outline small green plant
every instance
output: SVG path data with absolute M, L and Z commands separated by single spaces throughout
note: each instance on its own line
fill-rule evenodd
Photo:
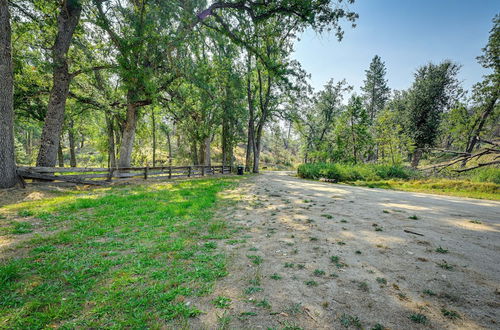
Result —
M 284 265 L 285 268 L 294 268 L 294 264 L 293 263 L 289 263 L 287 261 Z
M 328 219 L 332 219 L 334 217 L 332 215 L 328 214 L 322 214 L 321 216 Z
M 218 329 L 222 330 L 226 330 L 230 329 L 229 326 L 232 320 L 232 317 L 225 312 L 223 313 L 225 314 L 221 315 L 216 314 L 218 326 Z
M 452 310 L 448 310 L 444 308 L 442 308 L 441 311 L 443 315 L 444 316 L 450 319 L 458 319 L 462 317 L 457 313 L 458 312 Z
M 426 316 L 420 313 L 414 313 L 409 316 L 410 320 L 416 323 L 423 324 L 427 324 L 428 322 L 428 320 Z
M 379 232 L 383 231 L 383 228 L 379 226 L 377 226 L 376 228 L 375 226 L 375 231 Z
M 318 238 L 316 237 L 310 237 L 310 241 L 318 241 Z
M 440 246 L 434 250 L 439 253 L 443 253 L 444 254 L 448 253 L 448 250 L 443 248 Z
M 429 289 L 426 289 L 422 292 L 425 294 L 429 296 L 436 296 L 436 293 Z
M 338 256 L 331 256 L 330 259 L 332 263 L 338 263 L 340 261 L 340 257 Z
M 23 217 L 27 217 L 32 216 L 34 215 L 33 211 L 29 210 L 21 210 L 18 212 L 18 216 Z
M 30 233 L 34 230 L 32 230 L 32 226 L 30 223 L 26 222 L 15 222 L 13 227 L 11 231 L 12 234 L 23 234 Z
M 248 249 L 250 250 L 248 251 L 258 251 L 258 248 L 254 247 L 252 247 Z
M 252 262 L 253 263 L 257 265 L 261 264 L 263 262 L 263 258 L 259 256 L 253 255 L 247 255 L 247 256 Z
M 340 323 L 346 328 L 350 328 L 348 327 L 353 326 L 357 328 L 362 328 L 361 322 L 357 316 L 353 316 L 343 313 L 340 318 Z
M 305 267 L 306 266 L 302 264 L 298 264 L 297 267 L 299 269 L 304 269 Z
M 255 303 L 255 305 L 266 309 L 271 309 L 271 306 L 269 302 L 265 299 L 264 299 L 262 300 L 261 300 Z
M 407 217 L 412 220 L 417 220 L 420 218 L 416 215 L 412 215 L 412 216 Z
M 251 294 L 263 291 L 264 290 L 260 287 L 249 287 L 244 290 L 245 295 L 246 294 Z
M 285 312 L 291 315 L 295 315 L 300 313 L 303 311 L 303 307 L 302 307 L 301 303 L 295 303 L 289 306 L 289 307 L 285 309 Z
M 348 221 L 344 219 L 340 220 L 341 223 L 348 223 Z
M 254 312 L 241 312 L 240 315 L 241 317 L 250 316 L 255 316 L 258 314 Z
M 468 222 L 475 224 L 482 224 L 482 222 L 478 220 L 471 220 Z
M 446 270 L 453 270 L 454 268 L 453 266 L 449 264 L 445 261 L 441 262 L 443 263 L 437 263 L 438 266 Z
M 307 218 L 306 223 L 311 223 L 316 222 L 312 219 L 308 219 Z
M 359 255 L 363 254 L 362 253 L 360 250 L 356 250 L 355 253 Z
M 281 280 L 282 278 L 283 277 L 276 273 L 273 274 L 269 277 L 274 280 Z
M 385 327 L 379 323 L 375 324 L 371 329 L 372 330 L 384 330 L 387 328 Z
M 379 284 L 387 285 L 385 284 L 387 284 L 387 280 L 385 278 L 377 277 L 376 280 Z
M 313 280 L 309 280 L 304 283 L 308 286 L 314 286 L 314 287 L 318 285 L 319 284 L 315 281 Z
M 315 269 L 313 273 L 314 276 L 321 276 L 325 275 L 325 271 L 320 269 Z
M 213 300 L 212 303 L 218 308 L 227 308 L 230 306 L 231 300 L 230 298 L 222 296 L 219 296 Z
M 366 292 L 370 291 L 369 290 L 369 287 L 367 283 L 365 282 L 361 282 L 358 284 L 358 288 L 363 291 Z
M 343 241 L 338 241 L 337 244 L 340 245 L 345 245 L 347 244 Z
M 382 210 L 384 211 L 382 212 L 387 214 L 391 212 L 387 210 Z

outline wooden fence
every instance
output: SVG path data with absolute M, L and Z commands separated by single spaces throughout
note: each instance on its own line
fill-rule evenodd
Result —
M 197 165 L 195 166 L 172 166 L 150 167 L 112 168 L 76 168 L 42 167 L 17 167 L 18 175 L 23 179 L 47 180 L 55 182 L 66 182 L 82 184 L 101 185 L 107 184 L 115 180 L 122 180 L 137 177 L 141 177 L 147 180 L 149 178 L 156 178 L 167 179 L 196 177 L 220 174 L 230 174 L 232 170 L 231 166 L 207 166 Z

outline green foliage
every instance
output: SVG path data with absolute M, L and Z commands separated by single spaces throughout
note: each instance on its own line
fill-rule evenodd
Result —
M 298 168 L 297 172 L 299 177 L 311 179 L 327 178 L 335 180 L 339 182 L 349 182 L 361 180 L 365 181 L 397 178 L 402 179 L 408 179 L 415 176 L 417 172 L 399 165 L 386 165 L 360 164 L 356 165 L 335 163 L 316 163 L 312 164 L 301 164 Z

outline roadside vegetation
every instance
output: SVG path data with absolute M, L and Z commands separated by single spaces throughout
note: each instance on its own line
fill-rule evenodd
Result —
M 303 164 L 299 166 L 297 172 L 299 177 L 318 180 L 324 178 L 338 182 L 361 186 L 419 192 L 424 192 L 474 198 L 500 200 L 500 168 L 481 168 L 461 174 L 455 174 L 449 171 L 441 173 L 440 176 L 434 175 L 427 175 L 422 172 L 401 165 L 361 164 L 316 163 L 314 164 Z
M 212 217 L 218 193 L 234 184 L 235 177 L 187 181 L 177 183 L 123 186 L 80 192 L 69 192 L 47 199 L 4 206 L 0 211 L 9 228 L 3 228 L 1 235 L 12 238 L 25 234 L 33 235 L 10 257 L 8 251 L 0 261 L 0 328 L 32 329 L 53 327 L 74 328 L 161 328 L 173 320 L 182 320 L 203 312 L 190 302 L 191 297 L 205 295 L 211 291 L 215 280 L 226 275 L 226 257 L 218 248 L 217 241 L 230 236 L 230 230 L 226 223 Z M 19 223 L 31 223 L 29 231 L 19 231 Z

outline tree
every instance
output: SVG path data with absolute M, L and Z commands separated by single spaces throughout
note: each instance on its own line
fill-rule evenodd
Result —
M 64 115 L 70 83 L 74 76 L 69 71 L 69 66 L 67 56 L 70 47 L 74 32 L 79 22 L 82 9 L 81 4 L 79 0 L 64 0 L 61 3 L 57 20 L 58 30 L 56 38 L 52 48 L 52 59 L 53 71 L 52 88 L 50 94 L 44 126 L 42 133 L 40 148 L 37 160 L 37 166 L 44 166 L 51 167 L 55 166 L 60 142 L 60 138 L 64 121 Z
M 385 64 L 378 55 L 375 55 L 371 61 L 369 69 L 365 71 L 366 73 L 366 78 L 364 81 L 364 86 L 361 88 L 363 92 L 363 97 L 365 102 L 365 106 L 369 115 L 370 123 L 373 123 L 379 111 L 380 111 L 384 108 L 385 104 L 389 97 L 390 90 L 387 84 L 387 80 L 385 79 L 386 71 Z
M 0 188 L 7 188 L 15 185 L 17 178 L 15 163 L 14 146 L 14 135 L 13 131 L 14 125 L 13 116 L 14 118 L 13 105 L 13 74 L 11 48 L 11 33 L 10 18 L 8 0 L 0 0 L 0 93 Z
M 478 109 L 475 118 L 468 143 L 465 152 L 472 153 L 477 143 L 487 121 L 491 116 L 496 120 L 500 115 L 500 111 L 498 105 L 498 101 L 500 93 L 500 16 L 497 14 L 493 20 L 494 25 L 491 31 L 487 45 L 483 50 L 483 55 L 478 57 L 478 61 L 484 68 L 494 70 L 491 74 L 486 75 L 484 81 L 474 86 L 474 94 Z
M 460 67 L 456 64 L 449 61 L 445 61 L 437 65 L 430 63 L 419 68 L 415 74 L 415 80 L 410 89 L 407 96 L 406 111 L 406 130 L 411 137 L 417 149 L 413 152 L 412 166 L 417 168 L 424 148 L 429 148 L 434 147 L 439 131 L 440 124 L 443 112 L 451 106 L 455 100 L 459 90 L 456 76 Z

